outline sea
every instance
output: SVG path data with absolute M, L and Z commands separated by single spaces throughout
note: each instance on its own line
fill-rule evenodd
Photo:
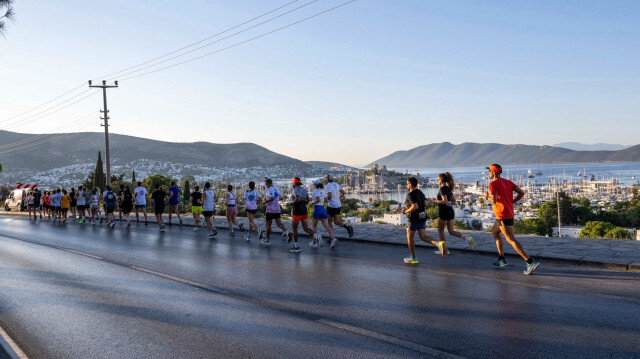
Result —
M 503 177 L 524 183 L 535 180 L 539 183 L 545 183 L 554 178 L 558 182 L 564 180 L 572 182 L 594 178 L 598 181 L 616 179 L 621 186 L 640 185 L 640 162 L 608 162 L 604 163 L 537 164 L 521 165 L 503 165 Z M 455 181 L 470 184 L 480 181 L 482 183 L 484 177 L 488 176 L 488 171 L 485 166 L 474 166 L 472 167 L 428 168 L 388 168 L 397 172 L 415 174 L 430 178 L 430 183 L 436 183 L 438 174 L 447 171 L 451 173 Z M 347 193 L 347 197 L 360 199 L 366 201 L 373 199 L 395 200 L 400 202 L 404 201 L 406 194 L 406 189 L 401 189 L 379 194 L 359 194 Z M 428 198 L 435 197 L 438 189 L 432 188 L 424 188 L 425 194 Z M 529 169 L 533 174 L 542 173 L 534 178 L 528 178 Z

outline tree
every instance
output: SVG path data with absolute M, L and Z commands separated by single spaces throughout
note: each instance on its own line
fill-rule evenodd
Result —
M 166 191 L 169 187 L 172 180 L 170 177 L 158 174 L 154 174 L 142 180 L 142 185 L 146 188 L 149 193 L 155 192 L 155 184 L 159 184 L 162 189 Z
M 93 180 L 93 187 L 97 187 L 101 189 L 103 191 L 106 185 L 106 177 L 104 173 L 102 160 L 101 157 L 101 153 L 99 150 L 96 166 L 93 173 L 94 173 Z
M 84 188 L 90 190 L 94 188 L 94 171 L 91 171 L 88 175 L 84 182 L 82 184 Z
M 473 219 L 472 222 L 472 228 L 475 230 L 482 230 L 482 223 L 481 221 L 477 219 Z
M 604 238 L 611 239 L 631 239 L 631 233 L 624 229 L 619 227 L 615 227 L 615 228 L 609 231 L 605 234 Z
M 184 187 L 182 195 L 183 195 L 183 205 L 187 206 L 186 205 L 188 202 L 190 198 L 190 183 L 187 179 L 184 183 Z
M 583 228 L 580 233 L 579 238 L 604 238 L 606 234 L 610 231 L 614 230 L 617 227 L 610 223 L 602 221 L 591 221 L 586 223 L 586 224 Z
M 514 232 L 517 234 L 534 234 L 538 235 L 543 236 L 551 234 L 551 230 L 542 219 L 538 218 L 530 218 L 522 220 L 516 220 L 514 223 Z
M 134 186 L 138 183 L 136 181 L 135 170 L 133 170 L 132 173 L 132 179 L 131 181 L 133 186 Z
M 0 0 L 0 35 L 4 36 L 6 32 L 6 28 L 7 22 L 14 22 L 15 20 L 14 15 L 15 17 L 15 13 L 12 6 L 14 0 Z

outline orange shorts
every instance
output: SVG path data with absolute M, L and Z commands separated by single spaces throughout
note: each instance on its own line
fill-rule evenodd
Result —
M 304 215 L 292 215 L 293 220 L 298 221 L 300 221 L 304 219 L 308 219 L 308 215 L 306 214 Z

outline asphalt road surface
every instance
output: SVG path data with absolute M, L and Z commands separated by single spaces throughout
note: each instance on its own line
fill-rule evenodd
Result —
M 238 231 L 233 239 L 222 229 L 215 240 L 207 240 L 205 231 L 193 232 L 191 227 L 169 227 L 161 234 L 153 224 L 110 229 L 105 226 L 72 223 L 65 225 L 0 215 L 0 325 L 29 358 L 434 358 L 640 358 L 640 274 L 544 261 L 533 276 L 523 276 L 524 261 L 512 259 L 504 269 L 491 268 L 494 257 L 456 253 L 443 258 L 426 249 L 418 248 L 419 266 L 404 265 L 405 247 L 341 241 L 335 251 L 328 248 L 310 249 L 303 237 L 301 254 L 288 253 L 288 243 L 276 235 L 271 247 L 261 247 L 256 237 L 246 243 Z

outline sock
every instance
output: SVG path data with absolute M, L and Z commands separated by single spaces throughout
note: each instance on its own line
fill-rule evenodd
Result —
M 532 262 L 532 258 L 530 258 L 526 260 L 527 265 L 528 264 L 531 264 Z
M 499 256 L 499 260 L 505 260 L 505 257 L 503 256 Z

